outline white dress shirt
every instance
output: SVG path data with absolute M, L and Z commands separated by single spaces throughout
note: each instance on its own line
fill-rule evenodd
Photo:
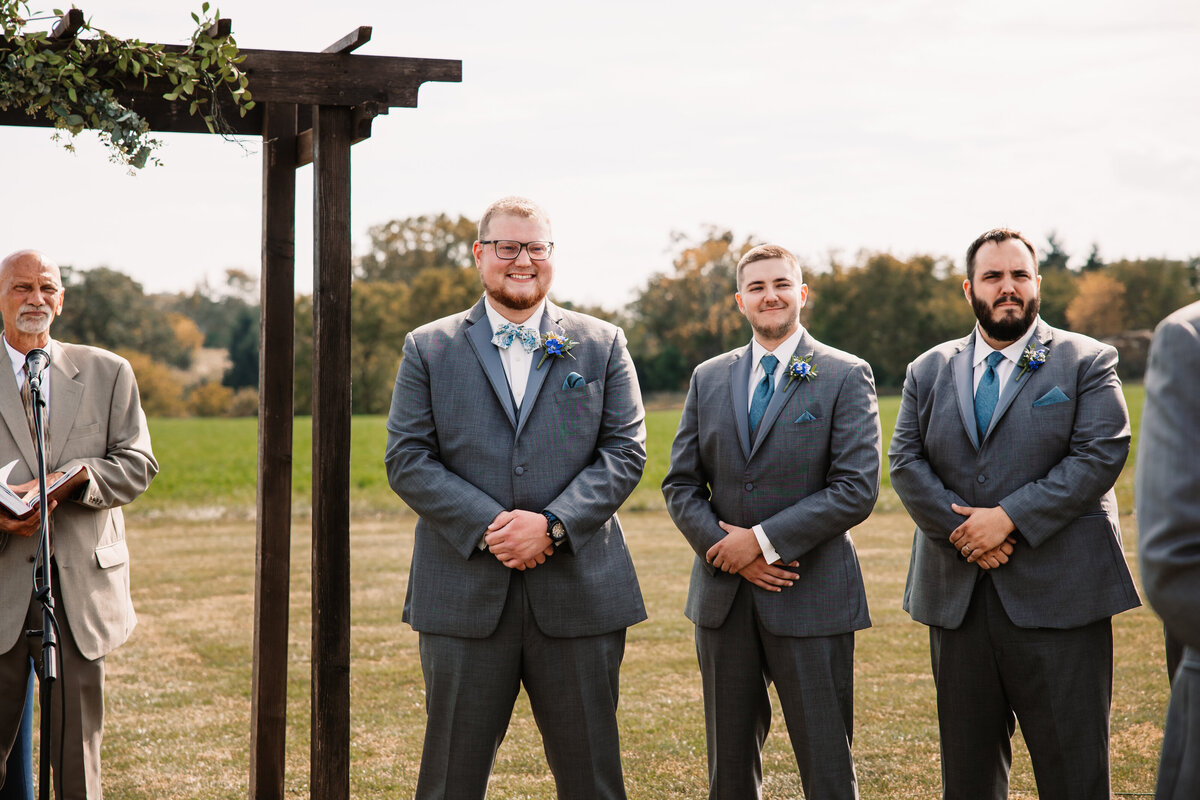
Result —
M 995 368 L 998 387 L 1004 387 L 1011 376 L 1025 348 L 1032 338 L 1036 327 L 1037 319 L 1020 339 L 999 351 L 1004 357 Z M 977 392 L 980 381 L 986 372 L 986 359 L 992 352 L 996 352 L 984 339 L 981 331 L 977 325 L 973 357 L 973 393 Z
M 8 343 L 5 336 L 4 343 L 11 361 L 11 365 L 18 388 L 18 393 L 25 382 L 26 356 L 15 349 Z M 40 385 L 42 396 L 45 402 L 46 420 L 49 420 L 50 370 L 48 366 L 42 373 Z M 49 352 L 50 344 L 48 343 L 44 349 Z
M 534 357 L 539 357 L 539 348 L 530 353 L 526 352 L 519 340 L 514 340 L 513 344 L 507 349 L 498 348 L 502 364 L 513 396 L 518 409 L 522 403 Z M 490 299 L 485 299 L 485 309 L 494 335 L 506 323 L 511 322 L 493 308 Z M 540 327 L 545 308 L 544 298 L 527 319 L 519 324 L 532 329 L 540 337 Z
M 768 354 L 775 355 L 777 361 L 773 381 L 774 391 L 780 391 L 779 379 L 785 374 L 789 361 L 794 354 L 804 331 L 803 326 L 798 326 L 796 331 L 773 351 L 768 351 L 755 337 L 751 344 L 751 356 L 755 362 L 750 374 L 748 411 L 757 385 L 766 374 L 761 362 L 762 357 Z M 756 524 L 752 528 L 766 562 L 771 565 L 781 558 L 774 548 L 761 524 Z

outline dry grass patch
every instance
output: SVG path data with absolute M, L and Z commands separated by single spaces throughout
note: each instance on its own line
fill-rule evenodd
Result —
M 111 800 L 240 799 L 247 796 L 253 611 L 254 523 L 140 521 L 131 523 L 135 600 L 141 621 L 131 641 L 109 658 L 108 713 L 104 746 L 106 796 Z M 681 614 L 693 555 L 664 512 L 622 514 L 651 618 L 630 630 L 622 677 L 620 717 L 627 784 L 631 798 L 697 798 L 707 793 L 703 713 L 692 626 Z M 855 751 L 864 798 L 934 798 L 940 795 L 937 727 L 926 631 L 900 609 L 912 527 L 905 514 L 882 512 L 855 531 L 875 626 L 857 637 Z M 423 685 L 415 635 L 400 619 L 412 543 L 413 516 L 356 520 L 352 527 L 351 789 L 354 797 L 411 797 L 415 785 L 425 719 Z M 1113 711 L 1113 789 L 1119 793 L 1152 792 L 1167 696 L 1160 626 L 1146 608 L 1116 618 L 1117 663 Z M 310 605 L 310 525 L 298 520 L 294 529 L 288 687 L 289 707 L 286 797 L 308 797 Z M 531 711 L 522 692 L 496 767 L 489 798 L 554 798 L 554 790 Z M 766 797 L 801 797 L 802 791 L 779 706 L 764 756 Z M 1018 735 L 1012 797 L 1035 796 L 1033 776 Z M 1133 564 L 1133 522 L 1126 518 L 1127 552 Z

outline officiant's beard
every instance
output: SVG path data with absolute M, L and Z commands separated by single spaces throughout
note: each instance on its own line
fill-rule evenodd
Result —
M 987 302 L 976 297 L 972 287 L 970 291 L 971 304 L 980 326 L 989 337 L 998 342 L 1014 342 L 1026 332 L 1036 319 L 1040 308 L 1040 297 L 1036 295 L 1028 301 L 1022 301 L 1019 296 L 1011 295 L 998 298 L 995 303 L 1018 301 L 1023 303 L 1019 314 L 1006 310 L 1002 312 L 998 318 L 992 313 L 992 307 Z

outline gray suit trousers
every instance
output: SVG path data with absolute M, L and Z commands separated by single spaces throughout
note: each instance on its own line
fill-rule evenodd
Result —
M 1011 623 L 989 576 L 977 582 L 964 622 L 957 630 L 930 626 L 931 657 L 938 705 L 944 800 L 1007 800 L 1012 733 L 1018 719 L 1029 751 L 1041 800 L 1109 800 L 1109 719 L 1113 674 L 1112 626 L 1109 617 L 1074 629 L 1019 628 Z
M 1156 793 L 1157 800 L 1192 800 L 1200 796 L 1200 726 L 1200 651 L 1187 647 L 1172 687 Z
M 483 800 L 498 748 L 504 738 L 520 686 L 524 684 L 556 785 L 561 800 L 625 800 L 616 714 L 619 691 L 619 669 L 625 646 L 625 629 L 599 635 L 569 638 L 549 637 L 542 633 L 534 620 L 525 591 L 523 574 L 514 570 L 498 628 L 487 638 L 468 638 L 420 632 L 419 644 L 426 689 L 427 723 L 416 800 Z
M 853 727 L 853 633 L 806 637 L 776 636 L 765 629 L 757 617 L 749 583 L 742 580 L 727 618 L 718 629 L 696 625 L 696 643 L 703 687 L 711 800 L 755 800 L 761 796 L 762 772 L 761 751 L 771 724 L 770 682 L 776 685 L 806 798 L 821 800 L 859 797 L 851 747 Z

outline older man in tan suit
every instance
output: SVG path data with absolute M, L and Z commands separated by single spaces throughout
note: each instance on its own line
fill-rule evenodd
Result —
M 129 593 L 128 558 L 121 507 L 143 493 L 158 470 L 132 369 L 126 360 L 101 349 L 53 341 L 48 330 L 64 305 L 60 268 L 43 253 L 24 249 L 0 260 L 0 313 L 8 368 L 0 368 L 0 463 L 18 461 L 10 476 L 18 493 L 36 488 L 36 455 L 21 388 L 26 379 L 26 353 L 38 347 L 50 354 L 50 365 L 42 375 L 42 388 L 48 398 L 46 431 L 50 480 L 78 464 L 87 471 L 87 480 L 70 498 L 49 507 L 52 549 L 51 566 L 59 635 L 57 679 L 52 682 L 51 707 L 42 711 L 52 719 L 51 750 L 56 798 L 101 798 L 100 769 L 105 655 L 127 639 L 136 621 Z M 41 637 L 26 637 L 25 630 L 42 628 L 41 606 L 33 596 L 32 579 L 40 519 L 36 514 L 24 522 L 0 512 L 0 768 L 15 738 L 22 713 L 30 655 L 41 664 Z

